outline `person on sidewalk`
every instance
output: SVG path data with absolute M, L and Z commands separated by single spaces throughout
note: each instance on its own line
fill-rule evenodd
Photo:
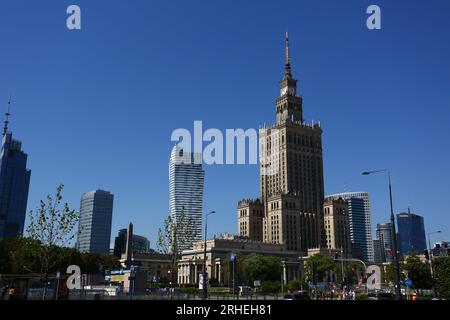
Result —
M 13 300 L 15 295 L 15 290 L 13 286 L 11 286 L 8 290 L 8 294 L 9 300 Z
M 5 300 L 6 293 L 7 293 L 8 288 L 6 285 L 2 287 L 1 292 L 1 298 L 0 300 Z

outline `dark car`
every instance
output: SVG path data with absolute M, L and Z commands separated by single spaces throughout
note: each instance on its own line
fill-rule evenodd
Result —
M 284 295 L 283 300 L 293 300 L 308 301 L 312 299 L 305 293 L 299 292 L 297 293 L 291 293 Z
M 369 293 L 368 298 L 370 300 L 395 300 L 395 295 L 391 293 L 387 292 L 376 292 L 372 293 Z

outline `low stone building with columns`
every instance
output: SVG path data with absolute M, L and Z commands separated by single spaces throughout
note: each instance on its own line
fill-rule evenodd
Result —
M 279 257 L 282 262 L 283 282 L 286 283 L 291 280 L 301 280 L 303 273 L 303 264 L 300 253 L 295 251 L 287 251 L 286 245 L 253 241 L 246 238 L 232 235 L 225 234 L 213 239 L 207 240 L 206 247 L 207 272 L 210 280 L 215 280 L 220 284 L 224 284 L 223 265 L 232 252 L 242 257 L 251 254 L 256 254 Z M 199 283 L 199 274 L 203 272 L 204 260 L 204 241 L 200 241 L 193 244 L 192 250 L 186 250 L 182 252 L 182 257 L 178 264 L 178 285 L 195 285 Z

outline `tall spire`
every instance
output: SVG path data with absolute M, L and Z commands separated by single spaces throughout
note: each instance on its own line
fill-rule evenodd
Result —
M 292 77 L 291 70 L 290 60 L 289 45 L 288 33 L 286 30 L 285 41 L 285 78 L 290 78 Z
M 3 132 L 3 136 L 7 133 L 9 121 L 10 112 L 11 98 L 11 94 L 10 96 L 7 105 L 7 111 L 5 112 L 5 116 Z

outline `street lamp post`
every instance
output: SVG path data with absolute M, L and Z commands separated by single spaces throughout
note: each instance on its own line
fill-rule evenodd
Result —
M 206 300 L 207 298 L 207 278 L 206 280 L 207 274 L 207 257 L 206 253 L 207 249 L 206 250 L 207 244 L 207 224 L 208 216 L 216 212 L 214 211 L 210 211 L 212 212 L 207 213 L 205 217 L 205 227 L 204 246 L 204 259 L 203 278 L 202 280 L 203 284 L 203 300 Z
M 369 171 L 361 173 L 364 175 L 369 175 L 369 174 L 382 172 L 387 173 L 388 177 L 389 191 L 390 204 L 390 208 L 391 214 L 390 213 L 391 231 L 393 256 L 395 268 L 395 284 L 396 300 L 402 300 L 401 290 L 400 283 L 400 269 L 399 258 L 397 250 L 397 240 L 395 224 L 395 220 L 393 207 L 392 190 L 390 171 L 386 169 L 381 170 Z
M 173 299 L 172 288 L 172 282 L 173 278 L 171 270 L 168 270 L 169 283 L 170 299 L 171 300 Z
M 434 278 L 433 263 L 432 261 L 434 256 L 432 252 L 431 242 L 430 238 L 432 234 L 437 234 L 443 232 L 440 230 L 438 231 L 436 231 L 428 233 L 428 247 L 429 247 L 428 251 L 429 255 L 430 271 L 432 279 L 432 292 L 435 293 L 435 288 L 434 284 L 435 280 Z

